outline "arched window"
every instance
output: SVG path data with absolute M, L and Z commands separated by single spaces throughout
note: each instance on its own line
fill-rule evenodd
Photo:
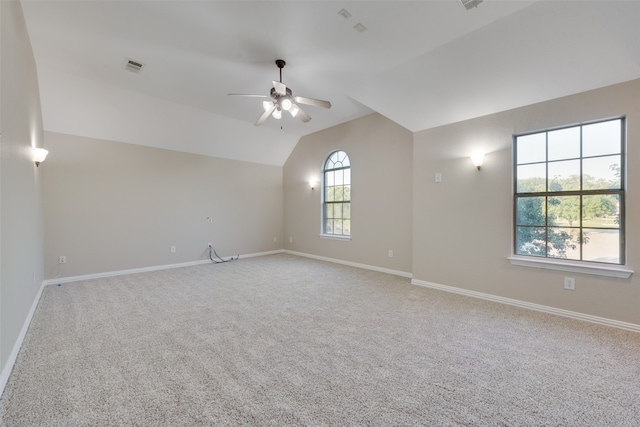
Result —
M 343 151 L 335 151 L 329 155 L 323 166 L 322 234 L 337 236 L 351 236 L 351 221 L 350 202 L 351 184 L 350 163 L 348 155 Z

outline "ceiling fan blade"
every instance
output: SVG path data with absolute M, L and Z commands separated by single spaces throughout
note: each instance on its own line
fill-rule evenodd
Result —
M 265 111 L 256 122 L 255 125 L 255 126 L 259 126 L 263 124 L 269 116 L 275 110 L 276 106 L 275 103 L 270 109 Z
M 240 94 L 230 93 L 226 95 L 228 96 L 232 96 L 249 97 L 263 98 L 267 98 L 270 97 L 265 95 L 251 94 Z
M 287 95 L 287 93 L 286 89 L 287 89 L 286 85 L 280 82 L 276 81 L 272 81 L 275 91 L 280 95 Z
M 298 117 L 303 123 L 308 123 L 311 119 L 311 117 L 305 112 L 299 106 L 295 104 L 293 104 L 293 105 L 289 111 L 292 116 L 294 117 Z
M 297 103 L 319 107 L 326 108 L 331 108 L 331 103 L 328 101 L 321 100 L 310 98 L 303 97 L 299 96 L 295 96 L 294 99 Z

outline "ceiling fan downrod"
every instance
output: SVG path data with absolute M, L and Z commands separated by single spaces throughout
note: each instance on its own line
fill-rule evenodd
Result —
M 277 59 L 275 62 L 278 67 L 280 71 L 280 83 L 282 83 L 282 70 L 286 64 L 286 62 L 285 61 L 281 59 Z

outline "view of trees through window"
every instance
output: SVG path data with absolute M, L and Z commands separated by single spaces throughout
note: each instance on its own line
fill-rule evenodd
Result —
M 334 151 L 327 159 L 324 165 L 323 172 L 323 233 L 332 235 L 351 236 L 351 217 L 350 206 L 351 184 L 350 163 L 347 154 L 343 151 Z
M 624 263 L 624 119 L 616 119 L 518 136 L 515 137 L 515 254 L 619 264 Z

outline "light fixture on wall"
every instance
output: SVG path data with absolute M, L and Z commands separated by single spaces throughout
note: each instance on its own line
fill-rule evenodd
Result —
M 476 166 L 478 170 L 480 170 L 484 160 L 484 153 L 480 152 L 476 152 L 471 156 L 471 160 L 474 165 L 475 166 Z
M 37 166 L 46 159 L 48 152 L 48 150 L 41 148 L 33 148 L 32 150 L 33 156 L 33 160 Z
M 313 179 L 310 179 L 309 182 L 308 182 L 311 189 L 314 190 L 316 185 L 317 185 L 317 181 Z

